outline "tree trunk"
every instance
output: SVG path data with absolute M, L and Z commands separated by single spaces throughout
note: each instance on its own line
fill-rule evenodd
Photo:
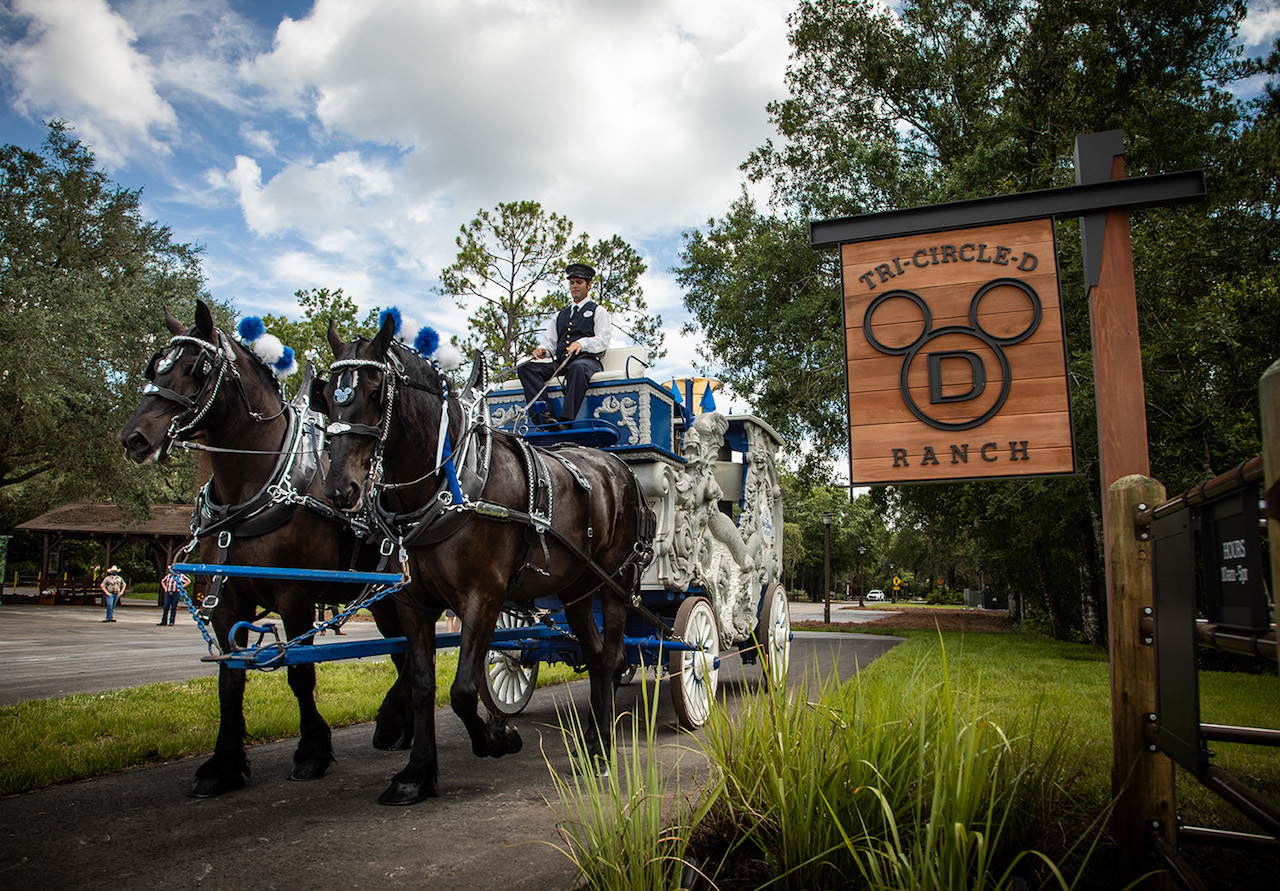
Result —
M 1096 572 L 1098 545 L 1102 532 L 1101 518 L 1099 512 L 1091 506 L 1091 534 L 1084 534 L 1082 543 L 1081 594 L 1082 638 L 1088 645 L 1101 646 L 1105 644 L 1103 624 L 1101 620 L 1099 580 Z
M 1037 576 L 1047 615 L 1049 621 L 1051 637 L 1056 640 L 1061 640 L 1061 621 L 1060 612 L 1048 583 L 1047 572 L 1043 559 L 1037 558 L 1035 562 Z

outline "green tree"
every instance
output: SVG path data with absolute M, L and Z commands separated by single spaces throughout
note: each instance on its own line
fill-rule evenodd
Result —
M 827 524 L 823 520 L 824 514 L 830 518 L 831 583 L 833 591 L 842 592 L 848 580 L 856 590 L 858 569 L 869 570 L 880 562 L 888 540 L 888 532 L 868 496 L 862 495 L 850 501 L 847 489 L 809 483 L 796 475 L 784 473 L 781 478 L 785 519 L 783 561 L 789 588 L 806 591 L 821 600 L 825 568 Z
M 1245 4 L 1220 0 L 1011 2 L 1007 0 L 912 0 L 895 13 L 867 0 L 804 0 L 790 19 L 793 49 L 786 98 L 768 107 L 779 137 L 752 153 L 743 167 L 749 179 L 772 190 L 767 213 L 743 198 L 700 232 L 688 234 L 678 274 L 689 289 L 687 304 L 708 329 L 707 349 L 715 362 L 737 368 L 741 356 L 726 334 L 739 331 L 755 361 L 742 366 L 738 389 L 758 395 L 782 381 L 783 398 L 761 398 L 756 407 L 778 429 L 807 431 L 821 452 L 842 450 L 842 388 L 796 381 L 794 350 L 802 343 L 819 355 L 802 357 L 809 374 L 840 378 L 843 354 L 839 269 L 804 256 L 807 220 L 1072 184 L 1074 138 L 1080 133 L 1119 128 L 1127 134 L 1127 175 L 1205 168 L 1210 199 L 1201 205 L 1133 215 L 1133 232 L 1153 474 L 1176 492 L 1258 451 L 1256 378 L 1277 354 L 1271 334 L 1280 323 L 1276 270 L 1280 173 L 1274 86 L 1254 102 L 1240 102 L 1229 89 L 1244 76 L 1280 69 L 1280 51 L 1266 60 L 1242 60 L 1232 46 Z M 1087 302 L 1084 298 L 1075 221 L 1059 221 L 1058 232 L 1077 449 L 1085 480 L 928 487 L 876 492 L 881 509 L 897 509 L 932 549 L 953 551 L 938 561 L 973 567 L 1010 586 L 1044 613 L 1054 634 L 1092 638 L 1100 595 L 1097 451 Z M 783 283 L 763 300 L 761 283 Z M 794 311 L 803 294 L 809 314 Z
M 344 338 L 351 339 L 360 336 L 372 337 L 377 332 L 379 308 L 370 309 L 362 322 L 358 321 L 359 309 L 355 302 L 344 294 L 342 288 L 313 288 L 296 290 L 295 295 L 302 315 L 294 321 L 283 315 L 265 315 L 262 319 L 266 332 L 274 335 L 295 351 L 300 372 L 309 352 L 315 355 L 320 363 L 326 363 L 330 354 L 327 337 L 329 321 L 333 320 Z M 295 374 L 286 379 L 287 393 L 294 394 L 302 376 Z
M 834 254 L 814 252 L 807 244 L 807 226 L 797 218 L 762 214 L 745 192 L 721 219 L 711 219 L 705 231 L 686 232 L 676 279 L 685 290 L 685 305 L 697 320 L 704 338 L 701 353 L 716 365 L 716 376 L 749 401 L 788 441 L 812 440 L 818 453 L 837 451 L 847 440 L 847 416 L 845 406 L 844 344 L 838 288 L 838 265 Z
M 564 267 L 570 262 L 588 262 L 600 273 L 594 290 L 595 298 L 620 317 L 620 328 L 651 350 L 661 349 L 660 320 L 649 315 L 638 280 L 647 267 L 633 248 L 616 236 L 593 244 L 585 232 L 574 237 L 574 224 L 565 217 L 544 210 L 537 201 L 499 203 L 492 213 L 481 209 L 473 220 L 462 226 L 456 241 L 459 251 L 454 262 L 441 271 L 438 293 L 454 297 L 459 306 L 472 312 L 468 319 L 471 333 L 461 344 L 464 353 L 479 348 L 501 367 L 512 367 L 518 357 L 531 351 L 547 319 L 565 300 Z
M 582 243 L 569 254 L 568 262 L 583 262 L 593 267 L 598 272 L 591 291 L 593 298 L 610 310 L 612 324 L 649 352 L 651 359 L 655 360 L 665 355 L 660 316 L 650 314 L 639 280 L 648 267 L 635 249 L 615 234 L 610 238 L 597 241 L 588 247 Z M 567 289 L 559 288 L 556 295 L 556 303 L 562 305 L 567 299 Z
M 166 306 L 179 314 L 203 293 L 197 246 L 175 242 L 168 227 L 143 218 L 139 211 L 140 190 L 123 189 L 95 167 L 93 153 L 73 137 L 67 124 L 55 121 L 37 152 L 10 144 L 0 148 L 0 423 L 0 515 L 6 523 L 26 519 L 55 504 L 72 500 L 110 498 L 132 504 L 189 498 L 194 480 L 194 461 L 161 468 L 128 468 L 114 436 L 140 398 L 142 369 L 149 355 L 168 339 L 163 313 Z

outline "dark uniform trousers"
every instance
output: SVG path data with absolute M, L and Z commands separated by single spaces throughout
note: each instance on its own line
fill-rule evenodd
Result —
M 559 417 L 560 422 L 573 421 L 582 403 L 590 377 L 602 369 L 602 363 L 595 357 L 580 355 L 570 361 L 563 372 L 565 378 L 564 397 Z M 530 361 L 518 367 L 518 375 L 524 391 L 526 406 L 536 396 L 548 379 L 552 377 L 558 364 L 550 361 Z

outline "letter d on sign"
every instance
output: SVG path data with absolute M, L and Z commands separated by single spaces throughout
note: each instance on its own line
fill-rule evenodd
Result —
M 945 351 L 927 354 L 927 364 L 930 394 L 930 403 L 935 404 L 962 402 L 978 397 L 985 390 L 986 378 L 985 366 L 980 356 L 970 351 Z M 962 359 L 968 361 L 970 368 L 970 389 L 965 393 L 945 395 L 942 390 L 942 363 L 944 359 Z

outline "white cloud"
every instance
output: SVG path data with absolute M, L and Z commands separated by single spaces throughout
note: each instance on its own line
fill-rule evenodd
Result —
M 165 151 L 165 144 L 152 134 L 153 128 L 171 128 L 176 122 L 175 110 L 157 93 L 155 67 L 133 46 L 138 36 L 128 22 L 101 0 L 15 0 L 13 8 L 19 20 L 25 20 L 28 30 L 23 39 L 0 48 L 0 64 L 8 72 L 16 94 L 15 105 L 24 113 L 33 116 L 61 116 L 74 121 L 78 134 L 107 165 L 119 164 L 137 146 L 152 151 Z
M 1265 54 L 1271 49 L 1280 33 L 1280 4 L 1272 0 L 1256 0 L 1251 5 L 1245 18 L 1240 24 L 1240 41 L 1252 55 Z
M 658 252 L 643 283 L 651 304 L 674 332 L 686 316 L 678 287 L 666 269 L 678 233 L 724 211 L 740 188 L 739 162 L 770 135 L 764 106 L 782 93 L 788 50 L 785 19 L 795 0 L 647 0 L 432 0 L 289 0 L 292 17 L 273 20 L 263 8 L 210 0 L 10 0 L 30 25 L 21 40 L 0 50 L 24 114 L 67 117 L 105 161 L 131 163 L 168 222 L 187 214 L 177 234 L 207 245 L 205 269 L 214 292 L 255 312 L 282 310 L 298 287 L 342 287 L 365 307 L 398 303 L 407 314 L 441 315 L 460 331 L 463 315 L 430 292 L 440 269 L 454 259 L 458 226 L 501 201 L 535 199 L 599 239 L 616 233 L 641 250 Z M 155 165 L 155 152 L 172 148 L 173 158 Z
M 504 0 L 476 3 L 355 2 L 351 0 L 320 0 L 305 19 L 282 21 L 272 50 L 244 66 L 246 80 L 270 92 L 293 114 L 312 115 L 331 136 L 397 146 L 406 152 L 401 173 L 409 190 L 446 196 L 461 209 L 455 225 L 499 201 L 532 198 L 595 231 L 600 221 L 626 217 L 631 237 L 673 225 L 693 224 L 725 205 L 739 186 L 738 162 L 768 135 L 764 106 L 779 91 L 788 51 L 784 21 L 789 1 L 611 4 L 572 0 L 556 5 Z

